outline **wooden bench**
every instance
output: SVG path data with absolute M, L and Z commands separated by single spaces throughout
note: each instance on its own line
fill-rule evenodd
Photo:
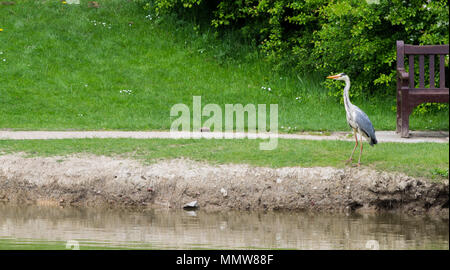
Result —
M 439 103 L 449 103 L 449 89 L 445 84 L 445 56 L 449 54 L 449 45 L 427 45 L 423 46 L 404 44 L 404 41 L 397 41 L 397 120 L 396 131 L 401 134 L 401 137 L 409 137 L 409 117 L 414 108 L 422 103 L 428 102 Z M 414 74 L 415 57 L 418 57 L 419 68 L 418 72 L 419 76 L 419 84 L 417 88 L 415 87 Z M 435 56 L 438 56 L 439 62 L 439 86 L 435 86 Z M 427 56 L 429 65 L 429 87 L 425 86 L 425 56 Z M 407 73 L 405 69 L 405 59 L 407 55 L 409 68 Z

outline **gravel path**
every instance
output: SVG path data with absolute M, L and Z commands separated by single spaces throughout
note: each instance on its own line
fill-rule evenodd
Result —
M 69 139 L 92 138 L 129 138 L 144 139 L 167 138 L 187 138 L 191 137 L 200 138 L 233 138 L 257 137 L 264 139 L 277 134 L 270 133 L 250 135 L 245 133 L 226 133 L 204 132 L 195 132 L 191 133 L 183 132 L 172 133 L 168 131 L 16 131 L 0 130 L 0 140 L 10 139 L 15 140 L 44 139 Z M 377 131 L 376 135 L 379 143 L 387 142 L 410 143 L 432 142 L 435 143 L 449 143 L 449 132 L 443 131 L 411 131 L 411 138 L 402 138 L 393 131 Z M 325 134 L 318 132 L 290 134 L 278 134 L 278 138 L 287 139 L 314 140 L 338 140 L 353 141 L 355 137 L 349 136 L 350 132 L 336 132 L 329 134 Z

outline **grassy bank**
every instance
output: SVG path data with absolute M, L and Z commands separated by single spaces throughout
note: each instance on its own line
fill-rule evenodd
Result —
M 81 5 L 65 5 L 56 1 L 16 1 L 15 5 L 0 5 L 0 69 L 0 128 L 7 128 L 27 130 L 64 130 L 68 129 L 87 130 L 109 129 L 132 130 L 168 130 L 172 121 L 169 116 L 170 109 L 174 104 L 181 103 L 191 106 L 193 94 L 202 96 L 202 104 L 214 103 L 224 108 L 225 104 L 279 104 L 279 124 L 281 132 L 312 130 L 348 130 L 343 104 L 328 95 L 321 83 L 325 78 L 316 75 L 304 76 L 274 72 L 251 47 L 237 43 L 232 34 L 225 37 L 216 37 L 206 29 L 200 31 L 193 24 L 172 18 L 160 18 L 149 16 L 137 2 L 122 0 L 100 1 L 100 8 L 89 8 L 86 1 L 81 1 Z M 354 100 L 370 117 L 377 130 L 391 130 L 395 128 L 395 100 L 371 99 Z M 449 130 L 448 111 L 440 113 L 412 116 L 411 129 Z M 213 142 L 205 142 L 206 147 Z
M 354 144 L 350 142 L 338 141 L 322 141 L 290 140 L 280 139 L 277 148 L 271 151 L 259 151 L 260 140 L 243 139 L 239 140 L 208 140 L 182 139 L 184 140 L 162 139 L 66 139 L 62 140 L 0 140 L 0 153 L 24 152 L 34 156 L 60 156 L 84 153 L 112 156 L 118 155 L 140 159 L 146 162 L 151 162 L 159 159 L 188 158 L 194 160 L 206 161 L 218 164 L 231 163 L 245 163 L 257 166 L 280 167 L 293 166 L 310 167 L 319 166 L 346 167 L 344 162 L 349 156 Z M 449 144 L 421 143 L 414 144 L 384 143 L 373 147 L 365 146 L 362 160 L 363 166 L 373 168 L 377 170 L 402 172 L 412 176 L 421 176 L 434 179 L 448 178 Z M 354 155 L 358 157 L 359 151 Z
M 53 241 L 29 239 L 0 239 L 0 250 L 68 250 L 75 248 L 71 246 L 66 247 L 68 241 Z M 141 249 L 152 249 L 152 245 L 145 245 L 137 247 L 129 246 L 119 246 L 121 245 L 113 246 L 109 246 L 103 243 L 92 243 L 88 241 L 85 242 L 81 241 L 78 250 L 118 250 Z

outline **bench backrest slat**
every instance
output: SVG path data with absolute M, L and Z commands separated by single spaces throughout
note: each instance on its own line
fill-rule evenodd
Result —
M 425 67 L 424 60 L 424 55 L 419 55 L 419 86 L 420 88 L 424 88 L 424 65 Z
M 434 74 L 435 65 L 434 58 L 435 60 L 435 55 L 429 55 L 429 66 L 430 70 L 429 75 L 430 84 L 430 88 L 435 88 L 435 72 Z
M 414 55 L 409 55 L 409 61 L 408 59 L 409 65 L 409 70 L 413 72 L 409 72 L 409 86 L 410 88 L 414 88 L 415 87 L 414 83 Z
M 440 57 L 440 88 L 445 88 L 445 56 L 441 54 Z

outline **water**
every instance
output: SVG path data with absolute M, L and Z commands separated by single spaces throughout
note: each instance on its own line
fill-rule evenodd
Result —
M 232 211 L 211 213 L 203 211 L 190 212 L 182 211 L 149 209 L 142 211 L 119 209 L 81 208 L 46 206 L 13 206 L 6 204 L 0 204 L 0 249 L 58 249 L 75 248 L 77 243 L 80 249 L 243 249 L 366 249 L 370 248 L 391 249 L 449 249 L 449 220 L 434 219 L 424 216 L 416 217 L 388 214 L 341 215 L 331 214 L 313 214 L 293 212 L 244 212 Z

